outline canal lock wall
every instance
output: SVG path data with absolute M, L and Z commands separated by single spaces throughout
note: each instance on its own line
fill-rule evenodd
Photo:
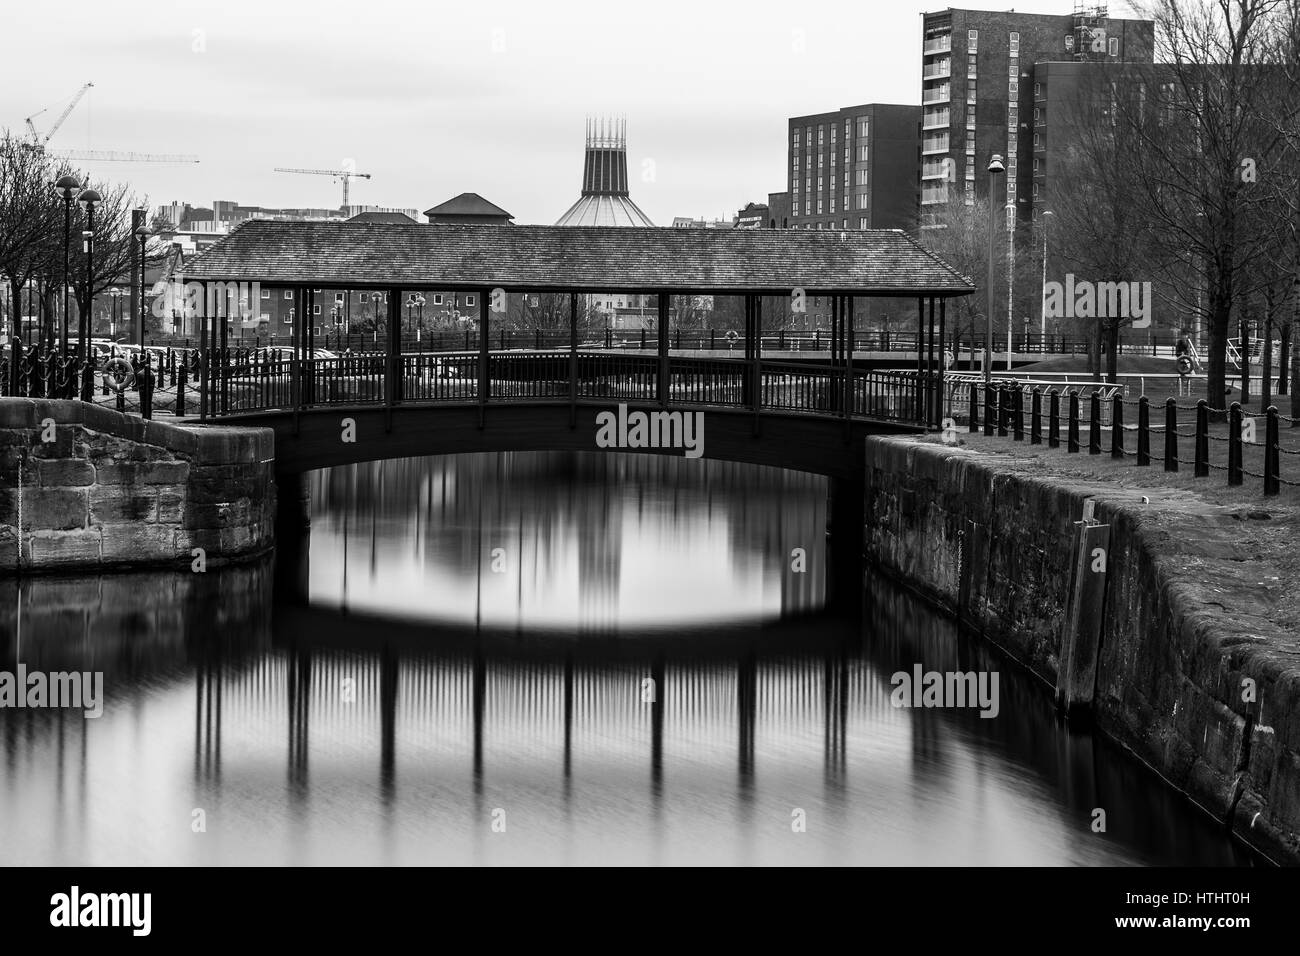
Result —
M 153 422 L 82 402 L 0 398 L 0 575 L 155 565 L 197 570 L 259 555 L 273 547 L 277 496 L 274 473 L 274 435 L 270 429 Z
M 1300 635 L 1279 629 L 1264 614 L 1277 591 L 1295 582 L 1251 554 L 1240 533 L 1241 522 L 1264 517 L 1244 510 L 1214 506 L 1178 490 L 1149 498 L 1112 484 L 1043 477 L 1040 464 L 911 438 L 879 436 L 867 439 L 863 553 L 869 562 L 970 627 L 1041 679 L 1070 719 L 1081 718 L 1124 746 L 1256 849 L 1277 862 L 1300 865 Z M 1098 541 L 1104 542 L 1104 577 L 1099 587 L 1088 575 Z

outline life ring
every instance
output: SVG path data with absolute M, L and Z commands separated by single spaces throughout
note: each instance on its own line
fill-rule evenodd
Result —
M 728 343 L 729 347 L 737 341 L 739 340 L 739 335 L 734 329 L 727 331 L 725 338 Z
M 1177 356 L 1176 363 L 1179 375 L 1185 376 L 1191 373 L 1194 367 L 1191 357 L 1187 354 L 1182 354 Z
M 131 362 L 122 356 L 110 358 L 103 370 L 103 381 L 105 386 L 113 389 L 119 393 L 131 387 L 135 381 L 135 371 Z

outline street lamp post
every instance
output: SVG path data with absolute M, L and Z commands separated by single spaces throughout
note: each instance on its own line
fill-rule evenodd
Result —
M 72 202 L 81 191 L 81 185 L 75 176 L 65 175 L 54 184 L 54 191 L 63 200 L 65 215 L 64 220 L 63 253 L 63 316 L 60 331 L 60 351 L 67 352 L 69 302 L 68 297 L 69 273 L 69 251 Z
M 85 241 L 86 265 L 85 313 L 79 317 L 78 355 L 83 361 L 86 357 L 94 296 L 93 284 L 94 280 L 93 262 L 94 244 L 94 215 L 97 204 L 103 200 L 101 196 L 95 189 L 82 189 L 77 199 L 88 215 L 87 229 L 83 234 Z
M 1015 235 L 1015 217 L 1016 207 L 1014 202 L 1009 199 L 1005 207 L 1007 214 L 1008 246 L 1008 257 L 1007 280 L 1008 291 L 1007 314 L 1007 372 L 1012 371 L 1013 332 L 1014 298 L 1015 253 L 1014 239 Z
M 132 317 L 133 326 L 131 337 L 133 342 L 143 344 L 145 329 L 145 320 L 148 310 L 145 295 L 146 242 L 150 232 L 146 226 L 142 225 L 135 230 L 140 253 L 139 270 L 139 280 L 140 298 L 138 315 Z
M 986 384 L 991 382 L 993 326 L 993 310 L 995 263 L 994 258 L 996 228 L 995 201 L 995 185 L 997 177 L 1006 171 L 1001 154 L 993 154 L 988 169 L 989 176 L 988 191 L 988 207 L 989 225 L 988 250 L 988 274 L 986 320 L 986 334 L 984 346 L 984 377 Z
M 1046 336 L 1046 292 L 1048 249 L 1048 218 L 1055 215 L 1050 209 L 1042 211 L 1043 244 L 1042 267 L 1042 284 L 1040 308 L 1040 353 L 1045 348 Z

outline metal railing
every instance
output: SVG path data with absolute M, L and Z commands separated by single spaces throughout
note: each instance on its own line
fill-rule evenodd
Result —
M 1004 382 L 988 384 L 953 382 L 947 390 L 944 402 L 953 426 L 959 423 L 960 407 L 965 406 L 965 424 L 970 433 L 1001 436 L 1058 449 L 1064 442 L 1067 453 L 1108 454 L 1114 460 L 1132 459 L 1138 467 L 1161 463 L 1165 472 L 1180 472 L 1180 466 L 1192 466 L 1194 478 L 1209 477 L 1214 470 L 1226 473 L 1227 486 L 1242 486 L 1248 476 L 1261 482 L 1264 496 L 1279 495 L 1282 486 L 1300 487 L 1300 481 L 1282 478 L 1282 461 L 1300 454 L 1300 449 L 1282 449 L 1279 428 L 1300 426 L 1300 420 L 1282 414 L 1272 405 L 1256 416 L 1248 415 L 1238 401 L 1225 408 L 1214 408 L 1203 398 L 1195 404 L 1180 404 L 1174 396 L 1166 399 L 1153 420 L 1151 403 L 1145 395 L 1130 401 L 1119 386 L 1098 387 L 1085 394 L 1075 387 L 1067 390 Z M 1191 441 L 1192 458 L 1185 458 L 1185 441 Z M 1212 428 L 1212 418 L 1219 418 L 1226 429 Z M 1262 429 L 1255 421 L 1263 418 Z
M 230 347 L 150 352 L 100 359 L 21 351 L 16 379 L 8 357 L 0 359 L 1 394 L 34 397 L 81 398 L 151 417 L 157 412 L 204 419 L 264 411 L 289 411 L 324 407 L 442 403 L 592 402 L 601 401 L 682 404 L 810 413 L 842 419 L 865 418 L 916 425 L 937 424 L 938 371 L 849 369 L 846 364 L 711 356 L 661 355 L 632 351 L 517 350 L 412 352 L 393 354 L 370 352 L 294 359 L 292 353 Z

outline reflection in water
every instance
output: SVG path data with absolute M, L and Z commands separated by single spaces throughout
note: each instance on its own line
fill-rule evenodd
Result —
M 607 464 L 547 455 L 397 463 L 317 479 L 312 532 L 310 603 L 273 593 L 267 564 L 189 575 L 142 575 L 0 583 L 0 668 L 103 669 L 108 702 L 99 721 L 57 711 L 1 711 L 0 859 L 7 863 L 686 863 L 1069 864 L 1250 862 L 1218 829 L 1113 748 L 1060 727 L 1043 690 L 904 594 L 869 578 L 864 614 L 821 611 L 818 591 L 786 588 L 791 615 L 764 603 L 760 621 L 746 602 L 757 589 L 776 588 L 791 548 L 824 534 L 824 493 L 799 479 L 735 469 L 702 488 L 683 472 L 680 489 L 639 459 Z M 982 720 L 975 710 L 895 709 L 889 675 L 918 661 L 928 669 L 1000 671 L 1000 717 Z M 686 605 L 659 591 L 671 628 L 642 627 L 646 583 L 629 571 L 651 539 L 668 543 L 663 562 L 708 553 L 708 579 Z M 458 591 L 476 586 L 478 543 L 513 536 L 539 555 L 514 565 L 513 590 L 492 591 L 477 625 Z M 583 628 L 520 628 L 519 600 L 550 625 L 568 608 Z M 327 588 L 347 537 L 348 602 Z M 420 519 L 402 518 L 411 488 L 421 490 Z M 1089 831 L 1093 807 L 1107 808 L 1108 833 Z M 392 581 L 416 592 L 385 601 Z M 204 810 L 206 833 L 192 830 L 195 809 Z M 808 829 L 791 829 L 800 810 Z
M 496 624 L 585 628 L 714 619 L 772 618 L 791 610 L 811 610 L 824 602 L 825 479 L 799 473 L 720 462 L 657 456 L 549 453 L 507 453 L 384 461 L 330 469 L 311 475 L 312 521 L 310 592 L 312 601 L 355 609 Z M 791 574 L 790 552 L 802 547 L 809 556 L 809 572 Z

